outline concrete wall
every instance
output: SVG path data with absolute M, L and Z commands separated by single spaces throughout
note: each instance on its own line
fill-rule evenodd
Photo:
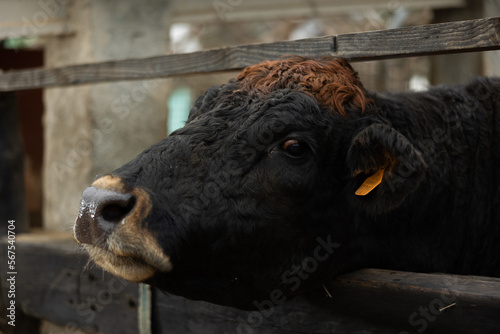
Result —
M 484 74 L 490 76 L 496 76 L 500 77 L 500 51 L 489 51 L 484 53 Z M 484 0 L 484 17 L 496 17 L 500 16 L 500 0 Z
M 456 84 L 466 82 L 479 75 L 496 76 L 500 76 L 500 51 L 486 51 L 484 52 L 478 52 L 451 54 L 432 57 L 432 76 L 431 80 L 433 84 Z M 459 9 L 448 10 L 440 10 L 435 12 L 434 23 L 475 19 L 487 17 L 500 16 L 500 0 L 467 0 L 467 7 Z
M 166 132 L 166 99 L 170 84 L 166 79 L 149 80 L 46 89 L 44 97 L 45 109 L 45 143 L 46 151 L 44 165 L 44 228 L 51 230 L 70 230 L 78 212 L 81 193 L 98 175 L 108 172 L 120 166 L 149 146 L 164 137 Z M 76 33 L 69 36 L 50 38 L 45 41 L 46 66 L 51 67 L 90 62 L 160 55 L 168 52 L 168 2 L 159 0 L 138 1 L 128 0 L 117 1 L 79 0 L 73 1 L 70 11 L 70 24 Z

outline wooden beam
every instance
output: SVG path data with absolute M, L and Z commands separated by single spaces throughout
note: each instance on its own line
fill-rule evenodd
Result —
M 365 269 L 342 276 L 320 289 L 276 305 L 268 301 L 257 301 L 262 309 L 255 311 L 244 311 L 198 301 L 193 301 L 153 290 L 153 333 L 277 333 L 350 333 L 354 332 L 391 334 L 431 332 L 448 333 L 500 333 L 500 279 L 496 278 L 435 274 L 424 274 L 372 269 Z M 66 332 L 72 332 L 75 328 L 104 333 L 137 333 L 138 286 L 115 277 L 88 263 L 87 255 L 79 251 L 70 234 L 44 234 L 18 235 L 16 241 L 16 308 L 31 316 L 65 326 Z M 6 269 L 0 272 L 1 297 L 6 299 L 8 289 Z M 0 242 L 0 268 L 6 268 L 6 239 Z
M 406 27 L 398 29 L 376 31 L 357 34 L 344 34 L 337 37 L 338 50 L 342 52 L 342 57 L 357 60 L 363 60 L 382 59 L 402 57 L 470 52 L 500 49 L 500 18 L 491 18 L 456 22 L 451 22 L 412 27 Z
M 368 320 L 374 323 L 391 323 L 405 331 L 423 333 L 428 327 L 440 332 L 469 333 L 495 333 L 500 331 L 500 318 L 494 314 L 500 314 L 500 278 L 438 274 L 412 273 L 373 269 L 367 269 L 342 276 L 327 286 L 332 292 L 333 298 L 343 303 L 341 308 L 336 304 L 323 303 L 324 307 L 337 310 L 342 314 L 364 314 L 364 321 Z
M 100 269 L 91 264 L 87 265 L 88 259 L 87 255 L 80 251 L 77 244 L 68 233 L 37 233 L 33 234 L 17 235 L 15 242 L 16 275 L 7 274 L 7 246 L 5 238 L 0 243 L 1 297 L 6 303 L 15 300 L 16 313 L 24 313 L 30 316 L 49 321 L 65 327 L 66 333 L 73 333 L 76 327 L 91 332 L 114 333 L 137 333 L 137 316 L 138 295 L 137 285 L 114 277 L 105 273 Z M 10 288 L 6 280 L 9 276 L 15 276 L 15 298 L 10 300 L 7 293 Z
M 500 18 L 489 18 L 466 21 L 446 23 L 370 32 L 298 40 L 236 46 L 184 54 L 176 54 L 140 59 L 134 59 L 68 66 L 50 69 L 38 69 L 6 72 L 0 75 L 0 91 L 6 91 L 115 81 L 128 80 L 150 79 L 191 74 L 208 73 L 241 69 L 246 66 L 266 60 L 272 60 L 288 55 L 296 55 L 312 57 L 327 56 L 348 58 L 352 61 L 358 61 L 438 54 L 492 50 L 500 49 Z

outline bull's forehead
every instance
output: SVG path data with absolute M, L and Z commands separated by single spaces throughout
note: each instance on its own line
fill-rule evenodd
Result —
M 217 139 L 228 142 L 262 137 L 263 133 L 267 136 L 271 135 L 275 138 L 287 132 L 299 130 L 306 130 L 324 126 L 328 121 L 329 111 L 321 110 L 313 97 L 306 93 L 287 89 L 277 90 L 264 97 L 254 98 L 237 91 L 228 97 L 226 90 L 222 90 L 205 109 L 195 109 L 196 117 L 191 117 L 185 127 L 173 133 L 173 135 L 182 135 L 191 137 L 194 142 L 215 143 Z
M 265 159 L 271 147 L 291 133 L 299 131 L 304 135 L 311 129 L 317 136 L 321 127 L 326 123 L 325 110 L 320 110 L 313 98 L 304 93 L 288 90 L 282 90 L 268 95 L 265 99 L 255 99 L 236 93 L 233 99 L 228 95 L 216 96 L 208 108 L 197 110 L 197 117 L 192 117 L 184 127 L 176 131 L 146 152 L 141 160 L 137 164 L 149 169 L 156 169 L 156 174 L 163 175 L 163 179 L 170 182 L 154 180 L 164 183 L 163 188 L 176 188 L 179 182 L 202 183 L 231 178 L 231 184 L 242 184 L 245 180 L 241 176 L 253 169 L 257 169 L 258 162 Z

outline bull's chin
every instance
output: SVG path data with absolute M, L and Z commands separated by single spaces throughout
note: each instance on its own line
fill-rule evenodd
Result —
M 118 255 L 113 253 L 112 252 L 93 245 L 84 245 L 84 247 L 88 252 L 92 260 L 106 271 L 121 278 L 134 282 L 142 282 L 154 276 L 157 271 L 155 267 L 138 257 Z

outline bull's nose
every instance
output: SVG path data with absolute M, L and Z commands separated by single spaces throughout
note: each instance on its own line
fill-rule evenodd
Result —
M 133 210 L 137 200 L 134 195 L 127 193 L 121 193 L 92 186 L 84 190 L 82 197 L 79 215 L 76 221 L 75 228 L 75 238 L 81 243 L 93 244 L 104 247 L 108 235 L 113 231 L 117 224 L 123 221 Z

